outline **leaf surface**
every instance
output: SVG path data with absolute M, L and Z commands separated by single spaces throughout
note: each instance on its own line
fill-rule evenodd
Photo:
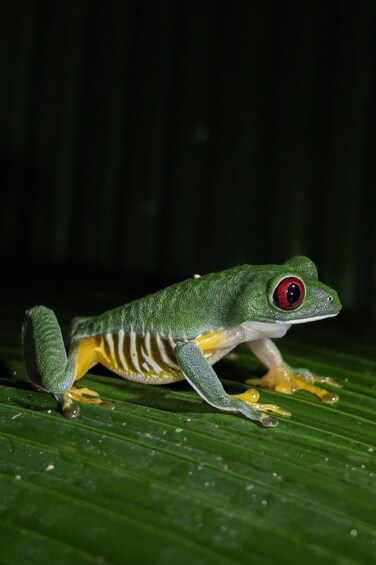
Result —
M 185 382 L 161 388 L 128 382 L 101 371 L 86 376 L 79 384 L 92 388 L 117 407 L 113 410 L 84 404 L 81 417 L 70 421 L 59 415 L 54 398 L 31 389 L 25 382 L 21 356 L 18 319 L 4 315 L 2 323 L 0 398 L 0 505 L 1 511 L 0 562 L 17 563 L 175 563 L 287 563 L 302 562 L 359 563 L 372 562 L 376 553 L 376 363 L 372 339 L 368 345 L 322 322 L 309 329 L 297 329 L 279 343 L 287 360 L 292 366 L 303 366 L 344 383 L 337 406 L 329 407 L 305 393 L 287 396 L 263 389 L 261 393 L 262 402 L 275 402 L 293 413 L 292 418 L 280 418 L 278 427 L 269 430 L 238 416 L 219 412 L 206 405 Z M 244 379 L 263 370 L 245 347 L 241 347 L 216 368 L 230 394 L 245 391 Z

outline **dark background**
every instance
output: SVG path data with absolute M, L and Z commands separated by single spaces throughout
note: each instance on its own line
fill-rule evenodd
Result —
M 245 263 L 280 263 L 295 254 L 307 254 L 318 264 L 321 279 L 338 289 L 347 313 L 376 318 L 375 205 L 375 121 L 376 2 L 332 2 L 207 1 L 95 1 L 85 0 L 1 1 L 0 28 L 0 137 L 1 223 L 0 254 L 4 279 L 21 281 L 25 286 L 52 280 L 64 289 L 64 284 L 125 289 L 137 280 L 137 292 L 185 277 Z

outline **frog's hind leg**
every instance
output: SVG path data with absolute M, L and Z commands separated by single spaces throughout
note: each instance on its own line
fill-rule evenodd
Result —
M 87 389 L 82 389 L 78 391 L 73 387 L 73 383 L 84 375 L 97 361 L 97 355 L 95 347 L 94 338 L 86 338 L 78 342 L 74 342 L 67 356 L 60 327 L 53 311 L 43 306 L 37 306 L 26 312 L 22 332 L 23 351 L 27 377 L 36 389 L 50 393 L 56 398 L 61 406 L 63 416 L 74 417 L 78 415 L 79 409 L 75 402 L 77 400 L 100 404 L 100 399 L 95 397 L 96 393 L 92 392 Z M 87 394 L 89 398 L 82 396 Z
M 74 376 L 73 381 L 74 383 L 84 376 L 93 366 L 99 362 L 98 349 L 98 340 L 96 336 L 84 338 L 73 343 L 69 349 L 68 358 L 74 364 Z M 99 397 L 98 393 L 88 388 L 78 388 L 73 385 L 66 391 L 61 394 L 53 394 L 61 406 L 63 415 L 69 417 L 74 417 L 78 414 L 79 410 L 76 402 L 84 402 L 89 404 L 104 405 L 113 408 L 112 403 L 103 402 Z

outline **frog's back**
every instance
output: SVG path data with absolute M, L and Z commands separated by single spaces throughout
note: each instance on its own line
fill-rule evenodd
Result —
M 84 318 L 76 322 L 72 338 L 76 340 L 86 337 L 122 331 L 126 334 L 133 332 L 137 335 L 144 335 L 149 332 L 153 335 L 169 336 L 178 339 L 192 339 L 204 333 L 220 328 L 230 327 L 232 323 L 230 314 L 238 294 L 254 274 L 256 268 L 249 265 L 245 265 L 217 273 L 208 274 L 201 277 L 194 277 L 122 306 L 106 312 L 99 316 L 91 318 Z

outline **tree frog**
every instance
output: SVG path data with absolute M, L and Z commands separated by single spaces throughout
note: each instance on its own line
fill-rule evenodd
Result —
M 277 405 L 258 403 L 259 394 L 254 388 L 235 396 L 227 394 L 212 366 L 242 342 L 246 342 L 251 350 L 269 370 L 263 378 L 246 381 L 289 394 L 301 389 L 317 395 L 324 403 L 333 404 L 338 400 L 338 395 L 314 385 L 318 382 L 338 386 L 334 379 L 317 377 L 305 370 L 294 370 L 286 364 L 271 338 L 282 338 L 292 325 L 336 316 L 341 308 L 337 293 L 319 281 L 315 265 L 310 259 L 300 256 L 291 259 L 281 265 L 245 265 L 202 276 L 197 275 L 145 297 L 134 301 L 95 317 L 78 318 L 73 321 L 70 345 L 66 353 L 60 328 L 53 311 L 43 306 L 36 306 L 26 312 L 23 328 L 23 350 L 27 376 L 35 388 L 52 394 L 60 404 L 62 414 L 73 418 L 80 412 L 76 401 L 102 404 L 97 393 L 86 388 L 77 389 L 73 384 L 98 362 L 125 379 L 147 384 L 166 384 L 186 379 L 203 400 L 219 410 L 239 413 L 266 426 L 276 426 L 277 418 L 270 413 L 290 415 Z

